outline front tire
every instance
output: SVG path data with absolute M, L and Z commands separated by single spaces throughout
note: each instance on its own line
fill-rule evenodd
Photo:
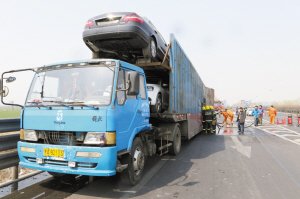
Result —
M 130 153 L 129 157 L 129 161 L 127 170 L 126 170 L 129 182 L 132 185 L 136 185 L 141 179 L 143 172 L 145 164 L 146 157 L 145 154 L 145 149 L 141 139 L 138 137 L 134 139 L 132 147 Z

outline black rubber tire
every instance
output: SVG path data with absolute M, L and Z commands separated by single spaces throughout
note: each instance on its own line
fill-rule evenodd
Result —
M 179 154 L 181 150 L 181 133 L 180 129 L 177 124 L 174 129 L 174 131 L 172 141 L 172 145 L 169 149 L 169 152 L 170 154 L 175 156 Z
M 128 167 L 124 172 L 126 173 L 124 173 L 127 178 L 129 184 L 133 186 L 137 184 L 141 179 L 142 177 L 145 164 L 146 157 L 145 156 L 145 149 L 141 139 L 138 137 L 136 137 L 133 142 L 132 148 L 131 149 L 130 154 L 128 157 Z M 134 156 L 136 151 L 140 151 L 142 153 L 143 163 L 141 166 L 140 170 L 137 172 L 134 167 L 134 162 L 135 157 Z
M 160 93 L 157 95 L 157 96 L 155 105 L 153 106 L 151 106 L 151 112 L 156 113 L 161 113 L 162 111 L 162 97 Z
M 152 37 L 151 37 L 147 46 L 147 47 L 143 49 L 143 54 L 144 58 L 150 58 L 152 60 L 156 60 L 158 55 L 157 52 L 157 44 L 154 38 Z

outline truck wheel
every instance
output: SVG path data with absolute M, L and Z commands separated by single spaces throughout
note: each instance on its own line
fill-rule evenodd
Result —
M 127 170 L 129 181 L 130 184 L 132 185 L 136 185 L 140 180 L 141 179 L 145 164 L 146 157 L 145 156 L 145 149 L 141 140 L 141 139 L 137 137 L 137 138 L 134 139 L 130 154 L 129 158 L 129 162 Z
M 174 129 L 173 137 L 172 142 L 172 146 L 170 148 L 170 153 L 171 155 L 175 155 L 175 156 L 179 154 L 181 150 L 181 133 L 179 128 L 177 124 Z

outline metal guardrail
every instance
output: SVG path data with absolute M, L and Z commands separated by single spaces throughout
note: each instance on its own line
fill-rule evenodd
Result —
M 13 167 L 13 180 L 19 179 L 18 178 L 18 166 L 19 160 L 16 147 L 17 147 L 17 142 L 19 139 L 19 133 L 6 133 L 8 132 L 19 131 L 20 129 L 20 119 L 14 118 L 16 119 L 0 119 L 0 170 L 8 168 Z M 16 190 L 17 189 L 17 185 L 13 184 L 12 190 Z
M 18 159 L 16 147 L 17 147 L 17 142 L 19 139 L 19 135 L 18 133 L 12 134 L 2 134 L 8 132 L 19 131 L 20 127 L 20 119 L 0 119 L 0 170 L 3 169 L 18 165 L 19 159 Z
M 20 129 L 20 119 L 16 118 L 12 119 L 0 119 L 0 133 L 5 132 L 7 132 L 16 131 Z

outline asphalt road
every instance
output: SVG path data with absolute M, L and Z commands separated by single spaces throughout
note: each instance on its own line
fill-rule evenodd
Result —
M 148 159 L 148 165 L 143 180 L 137 185 L 134 188 L 124 184 L 120 176 L 108 178 L 95 178 L 93 182 L 88 184 L 88 178 L 79 178 L 75 180 L 59 180 L 49 179 L 39 184 L 22 190 L 6 197 L 7 198 L 53 198 L 58 199 L 62 198 L 75 199 L 84 198 L 88 199 L 97 198 L 141 198 L 145 199 L 156 198 L 182 198 L 227 199 L 235 198 L 239 199 L 243 198 L 266 199 L 300 199 L 300 129 L 293 127 L 292 128 L 273 125 L 269 125 L 265 123 L 263 126 L 246 128 L 245 135 L 237 135 L 237 128 L 232 128 L 222 129 L 219 135 L 199 135 L 190 141 L 183 143 L 182 152 L 176 157 L 171 156 L 157 157 Z M 248 124 L 251 124 L 252 118 L 249 118 Z

